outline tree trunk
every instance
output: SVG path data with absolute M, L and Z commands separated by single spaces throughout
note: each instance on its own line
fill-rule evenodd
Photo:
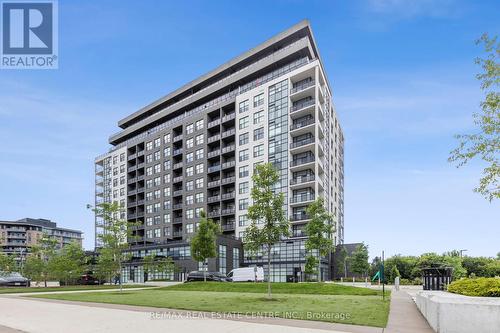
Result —
M 268 281 L 268 299 L 270 299 L 272 298 L 271 291 L 271 246 L 268 245 Z
M 204 265 L 203 264 L 204 268 L 203 274 L 204 276 L 204 282 L 208 281 L 206 279 L 206 274 L 208 267 L 206 266 L 208 266 L 205 258 Z
M 123 289 L 121 277 L 122 268 L 122 264 L 120 260 L 119 265 L 119 273 L 118 275 L 119 279 L 120 291 L 121 293 Z
M 321 256 L 318 250 L 318 283 L 321 282 Z

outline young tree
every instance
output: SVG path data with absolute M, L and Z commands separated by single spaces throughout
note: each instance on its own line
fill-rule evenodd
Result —
M 97 236 L 100 240 L 102 244 L 100 252 L 106 256 L 106 261 L 112 260 L 112 264 L 110 268 L 110 273 L 119 276 L 120 293 L 122 290 L 122 282 L 121 275 L 123 264 L 131 257 L 123 252 L 128 249 L 127 239 L 132 238 L 131 227 L 138 225 L 135 223 L 130 223 L 125 220 L 120 218 L 120 214 L 123 210 L 123 206 L 122 208 L 117 201 L 112 203 L 102 203 L 92 210 L 99 216 L 101 216 L 104 222 L 103 229 L 103 233 Z
M 255 253 L 262 250 L 267 252 L 268 268 L 268 298 L 272 299 L 271 290 L 271 249 L 280 239 L 289 235 L 289 223 L 283 211 L 284 201 L 284 193 L 275 193 L 273 187 L 279 180 L 279 175 L 277 171 L 271 163 L 264 163 L 256 166 L 254 174 L 252 177 L 253 185 L 251 192 L 251 196 L 253 203 L 248 210 L 248 216 L 252 223 L 246 230 L 244 239 L 246 249 L 251 252 Z M 257 225 L 260 221 L 262 225 Z
M 326 256 L 332 251 L 333 245 L 332 235 L 335 227 L 333 217 L 324 207 L 324 200 L 320 197 L 308 206 L 306 211 L 310 219 L 305 228 L 306 233 L 308 237 L 305 243 L 305 247 L 308 252 L 315 250 L 318 252 L 317 265 L 318 282 L 321 282 L 321 257 Z
M 5 273 L 9 273 L 15 271 L 16 269 L 16 263 L 14 257 L 10 255 L 8 255 L 2 252 L 0 252 L 0 275 Z
M 116 273 L 119 269 L 118 265 L 114 259 L 112 251 L 106 248 L 99 248 L 99 256 L 97 257 L 97 261 L 94 267 L 94 273 L 97 278 L 101 281 L 109 281 L 109 283 L 112 283 L 112 278 Z
M 306 277 L 307 276 L 313 275 L 317 273 L 316 266 L 317 268 L 317 262 L 314 256 L 310 255 L 309 255 L 306 257 L 305 270 Z
M 31 260 L 27 260 L 25 270 L 28 269 L 29 273 L 36 277 L 35 280 L 39 281 L 44 280 L 44 286 L 47 287 L 47 280 L 52 277 L 52 262 L 57 253 L 58 241 L 54 238 L 44 233 L 42 237 L 38 242 L 39 243 L 31 247 L 32 254 L 28 257 L 36 257 Z M 32 266 L 28 268 L 28 264 Z
M 143 261 L 144 269 L 148 274 L 160 273 L 164 273 L 166 275 L 172 273 L 176 270 L 176 266 L 171 257 L 162 257 L 151 254 L 149 255 L 145 256 Z
M 73 242 L 66 245 L 49 261 L 49 266 L 52 276 L 56 278 L 60 281 L 64 281 L 65 285 L 72 284 L 83 274 L 86 269 L 86 261 L 85 254 L 79 243 Z
M 491 38 L 485 33 L 477 42 L 477 44 L 484 44 L 485 50 L 488 54 L 486 58 L 477 58 L 475 62 L 482 67 L 483 72 L 476 75 L 477 79 L 481 82 L 481 88 L 486 94 L 484 101 L 481 102 L 481 112 L 474 114 L 474 122 L 479 127 L 479 131 L 474 134 L 457 135 L 456 137 L 460 142 L 459 146 L 450 153 L 449 161 L 458 163 L 457 167 L 463 166 L 472 159 L 478 158 L 486 162 L 487 166 L 483 171 L 483 175 L 479 182 L 479 186 L 474 189 L 491 201 L 500 198 L 500 93 L 498 90 L 500 83 L 500 44 L 497 40 L 497 37 Z
M 368 260 L 369 255 L 368 254 L 368 247 L 363 243 L 359 245 L 353 253 L 350 261 L 351 265 L 351 268 L 352 272 L 361 275 L 365 275 L 369 269 L 370 267 Z
M 148 281 L 149 279 L 149 275 L 154 273 L 156 269 L 156 261 L 155 263 L 156 255 L 154 254 L 148 254 L 150 255 L 146 255 L 143 259 L 143 264 L 144 272 L 148 274 Z
M 215 258 L 217 255 L 217 251 L 216 242 L 217 236 L 220 232 L 220 228 L 218 224 L 214 223 L 213 220 L 207 218 L 206 213 L 202 210 L 200 221 L 196 233 L 190 241 L 191 253 L 193 259 L 206 265 L 209 258 Z M 206 283 L 206 267 L 204 270 L 204 280 Z

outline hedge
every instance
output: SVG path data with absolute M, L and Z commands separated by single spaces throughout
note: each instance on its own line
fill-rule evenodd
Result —
M 453 293 L 471 296 L 496 297 L 500 297 L 500 278 L 467 278 L 455 281 L 451 283 L 448 287 L 448 291 Z

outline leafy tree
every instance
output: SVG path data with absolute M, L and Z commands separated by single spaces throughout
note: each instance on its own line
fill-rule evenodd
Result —
M 369 255 L 368 254 L 368 247 L 363 243 L 359 245 L 358 245 L 356 249 L 353 253 L 350 261 L 351 265 L 351 268 L 352 272 L 363 276 L 367 273 L 370 267 L 368 260 Z
M 123 263 L 130 259 L 130 255 L 127 255 L 124 251 L 128 249 L 127 239 L 132 238 L 133 237 L 131 231 L 132 227 L 137 225 L 137 223 L 130 223 L 125 220 L 120 218 L 120 213 L 124 210 L 117 201 L 112 203 L 102 203 L 92 210 L 99 216 L 101 216 L 104 222 L 103 229 L 103 233 L 97 236 L 101 242 L 102 246 L 100 252 L 105 255 L 105 261 L 110 264 L 110 275 L 113 274 L 119 276 L 120 292 L 122 291 L 122 282 L 121 275 Z
M 149 274 L 159 273 L 163 273 L 167 275 L 174 272 L 176 270 L 176 266 L 171 257 L 162 257 L 151 254 L 149 255 L 145 256 L 143 260 L 144 270 Z
M 458 279 L 466 276 L 467 272 L 462 265 L 462 258 L 458 257 L 454 257 L 443 255 L 439 255 L 435 253 L 425 253 L 420 256 L 418 262 L 418 266 L 420 270 L 424 268 L 450 267 L 454 270 L 452 274 L 453 279 Z
M 193 259 L 206 265 L 209 258 L 215 258 L 217 255 L 217 249 L 216 244 L 217 236 L 220 232 L 220 227 L 218 224 L 214 223 L 212 219 L 207 218 L 206 213 L 202 210 L 200 221 L 195 234 L 190 241 L 191 255 Z M 206 281 L 206 269 L 204 269 L 204 281 Z
M 486 94 L 484 101 L 481 102 L 481 112 L 474 114 L 474 122 L 479 128 L 477 133 L 471 134 L 457 135 L 456 137 L 460 142 L 459 146 L 450 153 L 449 162 L 456 162 L 458 167 L 463 166 L 474 158 L 478 158 L 484 161 L 487 165 L 483 171 L 483 175 L 474 191 L 483 195 L 491 201 L 500 198 L 500 93 L 498 89 L 500 82 L 500 65 L 498 60 L 500 56 L 500 43 L 497 42 L 497 37 L 490 38 L 487 34 L 483 34 L 481 38 L 477 41 L 477 44 L 483 44 L 485 50 L 488 54 L 486 58 L 477 58 L 475 63 L 482 67 L 483 72 L 476 75 L 477 79 L 481 82 L 481 88 Z
M 248 217 L 252 221 L 250 226 L 246 229 L 245 236 L 245 248 L 251 253 L 255 253 L 259 251 L 263 251 L 267 252 L 268 276 L 268 299 L 272 299 L 271 290 L 271 250 L 273 246 L 283 238 L 288 236 L 290 231 L 289 223 L 285 216 L 283 209 L 285 203 L 283 193 L 275 193 L 274 186 L 279 182 L 279 176 L 278 172 L 271 163 L 264 163 L 256 166 L 255 171 L 252 177 L 253 185 L 251 192 L 251 196 L 253 203 L 248 210 Z
M 321 282 L 321 257 L 327 256 L 332 251 L 333 245 L 332 235 L 334 231 L 334 224 L 333 216 L 324 208 L 324 200 L 320 197 L 308 206 L 306 211 L 310 219 L 305 228 L 306 233 L 308 237 L 305 243 L 306 250 L 310 252 L 314 250 L 318 251 L 317 266 L 318 282 Z
M 44 280 L 45 276 L 44 274 L 46 265 L 45 263 L 39 256 L 35 255 L 29 255 L 26 260 L 24 268 L 24 272 L 23 272 L 25 276 L 34 281 L 40 281 Z M 45 287 L 47 286 L 45 281 Z
M 392 280 L 394 281 L 396 277 L 400 277 L 401 275 L 397 267 L 397 266 L 394 265 L 391 270 L 391 272 Z
M 35 256 L 38 260 L 33 259 L 32 261 L 27 260 L 25 270 L 28 268 L 28 270 L 33 276 L 36 281 L 44 280 L 44 286 L 47 287 L 47 280 L 53 276 L 52 271 L 52 265 L 54 258 L 57 254 L 58 242 L 56 239 L 47 234 L 43 234 L 43 235 L 36 245 L 31 247 L 32 254 L 27 258 Z M 27 267 L 29 263 L 32 267 Z
M 11 272 L 16 271 L 17 267 L 14 257 L 10 255 L 8 255 L 2 252 L 0 252 L 0 275 Z
M 49 262 L 49 266 L 52 276 L 56 278 L 60 281 L 64 281 L 65 285 L 74 284 L 77 279 L 86 271 L 86 261 L 85 254 L 80 244 L 76 242 L 65 245 Z
M 98 258 L 97 256 L 97 261 L 94 267 L 94 272 L 95 276 L 100 280 L 98 281 L 106 280 L 112 283 L 112 278 L 116 273 L 119 269 L 118 265 L 113 256 L 113 251 L 106 248 L 100 248 Z
M 316 274 L 317 272 L 316 267 L 317 269 L 317 262 L 315 257 L 311 255 L 306 256 L 305 271 L 306 276 L 310 276 Z

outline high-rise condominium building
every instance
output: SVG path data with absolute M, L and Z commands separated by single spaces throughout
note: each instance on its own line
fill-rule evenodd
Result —
M 244 255 L 242 245 L 248 224 L 247 210 L 251 203 L 252 176 L 255 165 L 269 161 L 279 170 L 280 180 L 275 190 L 284 193 L 286 200 L 285 210 L 291 224 L 291 237 L 279 243 L 272 251 L 271 277 L 275 282 L 304 278 L 305 240 L 304 226 L 309 222 L 305 207 L 318 197 L 324 197 L 325 206 L 336 218 L 336 233 L 332 236 L 335 244 L 343 244 L 344 226 L 343 188 L 344 138 L 332 101 L 332 92 L 309 23 L 304 21 L 119 121 L 120 131 L 110 137 L 111 151 L 96 159 L 96 203 L 117 201 L 122 203 L 127 220 L 141 224 L 133 230 L 135 237 L 128 242 L 134 259 L 122 273 L 124 280 L 142 281 L 146 278 L 160 278 L 165 276 L 146 277 L 140 261 L 146 255 L 172 256 L 185 272 L 199 268 L 198 264 L 190 260 L 189 238 L 195 233 L 201 210 L 220 224 L 223 234 L 218 241 L 218 258 L 209 262 L 209 269 L 225 273 L 240 265 L 265 265 L 265 255 L 251 257 Z M 322 276 L 328 280 L 331 273 L 331 258 L 323 258 Z M 103 220 L 96 216 L 96 233 L 102 232 Z

